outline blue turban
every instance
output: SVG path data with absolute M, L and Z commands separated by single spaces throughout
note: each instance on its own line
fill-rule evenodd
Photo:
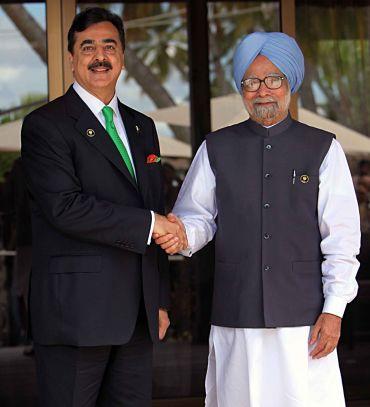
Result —
M 299 89 L 304 77 L 304 57 L 296 41 L 291 37 L 283 33 L 277 32 L 254 32 L 244 37 L 238 45 L 234 54 L 233 65 L 233 71 L 235 83 L 241 94 L 241 82 L 245 73 L 250 65 L 259 54 L 268 58 L 286 77 L 290 86 L 291 92 L 294 93 Z

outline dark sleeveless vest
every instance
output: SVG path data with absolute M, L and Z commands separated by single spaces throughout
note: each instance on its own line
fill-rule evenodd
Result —
M 317 206 L 319 186 L 319 168 L 329 149 L 334 135 L 295 121 L 288 116 L 285 120 L 268 129 L 250 120 L 210 133 L 206 139 L 209 161 L 216 180 L 217 219 L 215 273 L 212 318 L 212 324 L 220 326 L 250 328 L 301 326 L 314 324 L 322 310 L 323 298 L 321 266 L 322 258 L 320 247 L 321 238 L 318 223 Z

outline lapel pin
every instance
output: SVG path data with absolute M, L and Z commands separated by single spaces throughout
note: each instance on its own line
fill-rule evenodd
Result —
M 138 134 L 140 131 L 140 129 L 138 125 L 135 125 L 136 131 Z
M 309 182 L 309 176 L 307 175 L 301 175 L 300 180 L 301 182 L 305 184 Z
M 95 135 L 95 131 L 93 129 L 89 129 L 86 131 L 86 135 L 89 137 L 94 137 Z

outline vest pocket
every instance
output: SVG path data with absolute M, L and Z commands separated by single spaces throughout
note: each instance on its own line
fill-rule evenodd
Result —
M 323 302 L 323 289 L 322 282 L 321 261 L 296 261 L 292 263 L 292 272 L 290 280 L 290 290 L 287 296 L 290 300 L 291 308 L 307 322 L 316 318 L 321 311 Z

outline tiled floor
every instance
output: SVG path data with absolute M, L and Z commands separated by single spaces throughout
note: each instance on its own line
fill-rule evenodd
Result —
M 188 394 L 202 395 L 204 371 L 204 359 L 206 355 L 206 346 L 193 346 L 167 343 L 157 350 L 155 357 L 154 384 L 154 392 L 160 398 L 178 396 L 183 397 Z M 0 348 L 0 407 L 36 407 L 35 370 L 33 358 L 23 356 L 21 347 L 14 348 Z M 343 377 L 347 399 L 347 407 L 370 407 L 370 344 L 356 343 L 355 349 L 351 351 L 342 346 L 339 351 Z M 153 401 L 153 407 L 199 407 L 204 406 L 203 398 L 199 397 L 190 399 L 175 399 L 157 400 Z

